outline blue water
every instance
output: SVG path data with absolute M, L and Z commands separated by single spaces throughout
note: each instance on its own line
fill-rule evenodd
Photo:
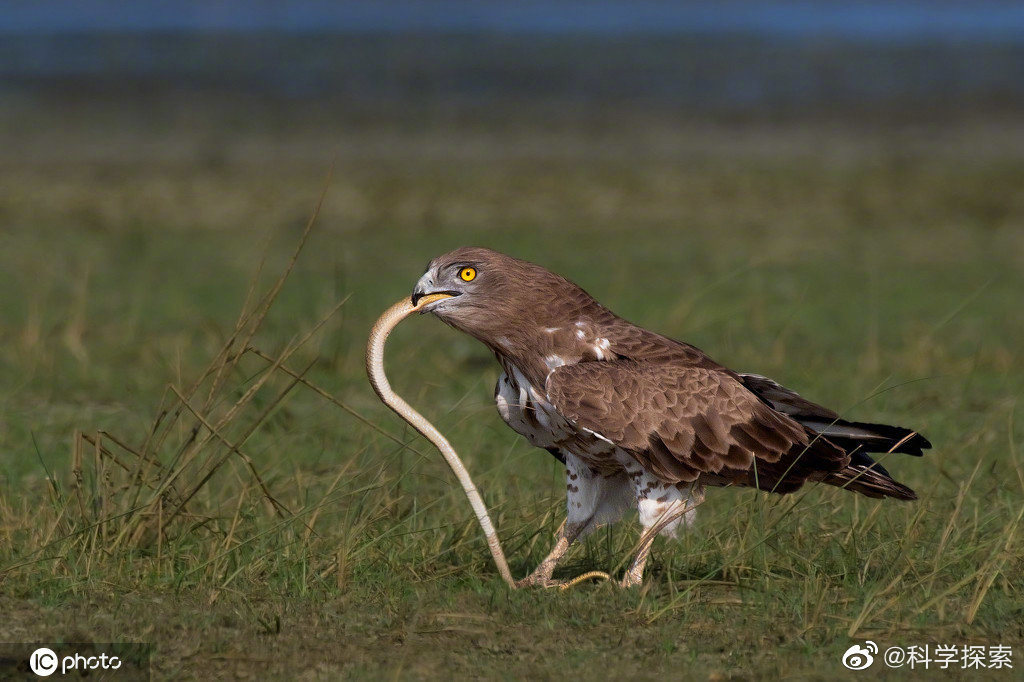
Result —
M 878 108 L 904 107 L 928 113 L 993 107 L 1008 111 L 1024 111 L 1024 2 L 933 0 L 929 2 L 871 0 L 670 2 L 658 0 L 292 0 L 0 0 L 0 92 L 133 92 L 136 87 L 252 92 L 283 97 L 337 97 L 353 102 L 422 102 L 448 108 L 454 102 L 553 101 L 600 107 L 622 102 L 664 104 L 681 110 L 742 113 L 823 109 L 856 112 Z
M 784 37 L 830 36 L 892 41 L 949 40 L 1024 42 L 1024 2 L 1003 0 L 857 1 L 734 0 L 679 2 L 657 0 L 243 0 L 0 0 L 0 33 L 91 31 L 264 31 L 464 31 L 622 33 L 640 32 L 745 33 Z

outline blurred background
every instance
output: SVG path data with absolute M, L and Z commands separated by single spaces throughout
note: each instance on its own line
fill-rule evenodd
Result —
M 536 260 L 575 278 L 625 316 L 706 347 L 719 361 L 822 387 L 821 400 L 851 406 L 886 382 L 946 374 L 953 361 L 991 369 L 1002 382 L 1018 361 L 1024 203 L 1024 6 L 1015 2 L 861 2 L 461 1 L 134 2 L 6 0 L 0 15 L 0 357 L 6 414 L 0 437 L 15 452 L 35 438 L 43 460 L 61 458 L 68 430 L 87 421 L 129 421 L 142 431 L 168 378 L 193 374 L 217 349 L 262 258 L 281 266 L 322 192 L 326 193 L 316 232 L 270 329 L 285 339 L 341 298 L 351 296 L 318 352 L 328 359 L 324 380 L 374 410 L 359 368 L 365 329 L 379 309 L 408 291 L 430 257 L 464 244 L 483 244 Z M 438 354 L 471 363 L 458 390 L 490 381 L 490 363 L 472 341 L 423 325 Z M 4 461 L 11 476 L 38 470 L 34 457 Z
M 2 641 L 152 641 L 168 679 L 208 679 L 211 666 L 248 666 L 261 678 L 266 662 L 231 663 L 271 645 L 294 674 L 330 650 L 339 669 L 356 664 L 406 677 L 405 661 L 437 675 L 476 676 L 499 661 L 518 677 L 545 677 L 586 657 L 631 677 L 652 659 L 774 678 L 833 669 L 855 633 L 924 634 L 914 642 L 1022 642 L 1018 526 L 1024 480 L 1016 443 L 1024 426 L 1016 401 L 1024 392 L 1024 4 L 1007 0 L 856 1 L 466 0 L 206 0 L 0 0 L 0 530 L 0 582 L 3 613 Z M 410 291 L 430 258 L 466 243 L 489 246 L 556 269 L 632 321 L 695 344 L 729 367 L 766 374 L 851 418 L 917 427 L 937 446 L 924 460 L 885 461 L 887 469 L 922 495 L 920 504 L 871 506 L 836 490 L 811 492 L 811 507 L 753 559 L 746 542 L 780 498 L 730 491 L 708 496 L 698 534 L 654 549 L 651 598 L 585 591 L 561 601 L 501 593 L 467 507 L 444 466 L 370 393 L 361 362 L 368 328 L 382 309 Z M 139 493 L 107 477 L 86 436 L 101 429 L 120 457 L 148 443 L 161 407 L 176 404 L 167 386 L 192 386 L 231 336 L 253 280 L 265 292 L 287 262 L 322 193 L 325 198 L 309 242 L 252 344 L 274 358 L 341 300 L 343 307 L 288 362 L 347 409 L 279 375 L 231 425 L 250 459 L 221 456 L 216 440 L 190 462 L 209 467 L 181 534 L 106 533 L 140 553 L 111 553 L 95 534 L 116 489 L 133 509 Z M 478 343 L 428 318 L 413 318 L 388 342 L 391 381 L 457 444 L 493 512 L 518 576 L 538 561 L 564 513 L 564 473 L 500 422 L 490 396 L 499 368 Z M 633 544 L 635 528 L 625 523 L 573 554 L 579 571 L 614 566 Z M 252 386 L 267 364 L 248 356 L 207 404 L 217 415 Z M 167 467 L 187 451 L 190 417 L 181 411 L 152 452 Z M 494 640 L 446 621 L 464 611 L 485 624 L 497 607 L 511 625 Z M 675 587 L 712 576 L 721 593 Z M 600 628 L 627 618 L 631 640 Z M 72 502 L 79 481 L 97 506 Z M 270 493 L 295 515 L 280 523 Z
M 886 382 L 944 373 L 942 362 L 991 362 L 998 377 L 1020 364 L 1015 342 L 1024 330 L 1017 310 L 1024 239 L 1024 6 L 1014 2 L 863 2 L 461 1 L 134 2 L 6 0 L 0 13 L 0 365 L 7 411 L 1 437 L 14 452 L 35 438 L 43 460 L 61 458 L 68 430 L 84 422 L 132 419 L 141 432 L 168 378 L 190 376 L 212 356 L 242 303 L 252 273 L 263 259 L 281 266 L 321 194 L 326 193 L 316 232 L 269 329 L 285 340 L 340 298 L 351 296 L 318 352 L 328 359 L 324 380 L 369 410 L 378 407 L 362 381 L 360 355 L 366 327 L 380 309 L 409 290 L 429 258 L 462 244 L 482 244 L 535 260 L 575 278 L 623 315 L 705 347 L 720 361 L 823 387 L 822 401 L 852 405 Z M 491 380 L 487 357 L 472 341 L 424 324 L 425 333 L 472 387 Z M 4 462 L 12 476 L 39 470 L 34 457 Z M 487 390 L 474 405 L 490 413 Z

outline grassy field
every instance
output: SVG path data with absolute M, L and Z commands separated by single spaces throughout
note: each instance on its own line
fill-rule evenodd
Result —
M 155 679 L 370 679 L 626 677 L 640 679 L 833 679 L 845 649 L 869 638 L 880 645 L 1001 644 L 1013 647 L 1014 671 L 946 671 L 950 679 L 1010 679 L 1024 667 L 1024 456 L 1021 452 L 1024 315 L 1024 131 L 994 120 L 914 127 L 855 126 L 824 122 L 715 125 L 640 118 L 620 127 L 538 119 L 499 128 L 440 120 L 428 125 L 340 121 L 302 111 L 260 112 L 262 125 L 239 124 L 243 109 L 211 102 L 203 117 L 170 101 L 147 116 L 78 103 L 73 121 L 62 118 L 61 107 L 6 103 L 0 157 L 0 623 L 0 641 L 150 641 Z M 731 368 L 767 374 L 854 419 L 888 421 L 920 429 L 936 446 L 923 460 L 891 457 L 885 466 L 921 496 L 917 503 L 876 502 L 834 489 L 810 489 L 786 498 L 735 490 L 711 490 L 694 532 L 675 542 L 657 540 L 644 588 L 624 593 L 604 583 L 557 591 L 509 591 L 500 581 L 466 502 L 438 454 L 375 400 L 362 369 L 368 326 L 387 305 L 408 294 L 429 258 L 462 244 L 486 245 L 541 263 L 574 279 L 626 318 L 697 345 Z M 439 425 L 463 456 L 494 517 L 514 572 L 524 576 L 543 555 L 564 515 L 564 478 L 553 459 L 504 427 L 490 399 L 498 368 L 482 347 L 427 317 L 404 322 L 388 347 L 392 384 Z M 600 531 L 572 552 L 560 574 L 622 569 L 639 529 L 633 520 Z M 289 275 L 281 280 L 322 190 L 323 208 Z M 876 660 L 875 675 L 900 677 Z

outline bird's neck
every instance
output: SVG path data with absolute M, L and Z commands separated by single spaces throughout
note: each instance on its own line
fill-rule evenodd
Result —
M 605 330 L 612 315 L 594 315 L 586 311 L 575 311 L 573 314 L 550 320 L 538 315 L 530 322 L 504 326 L 500 329 L 474 335 L 494 352 L 502 364 L 514 366 L 534 385 L 542 387 L 549 373 L 560 366 L 571 365 L 585 361 L 608 360 L 615 359 Z

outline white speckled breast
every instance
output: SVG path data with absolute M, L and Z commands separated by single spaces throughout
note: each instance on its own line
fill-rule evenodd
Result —
M 517 369 L 512 368 L 512 373 L 506 372 L 499 377 L 496 388 L 495 399 L 499 413 L 504 421 L 517 432 L 526 437 L 533 445 L 544 448 L 557 446 L 571 438 L 575 430 L 564 418 L 557 414 L 543 395 L 531 386 Z
M 603 470 L 611 468 L 618 471 L 622 467 L 615 463 L 614 453 L 616 449 L 610 442 L 594 432 L 579 428 L 561 416 L 547 400 L 545 394 L 533 387 L 519 370 L 512 365 L 499 377 L 495 391 L 495 400 L 499 414 L 510 427 L 528 439 L 531 444 L 543 448 L 558 447 L 573 453 L 594 467 Z

